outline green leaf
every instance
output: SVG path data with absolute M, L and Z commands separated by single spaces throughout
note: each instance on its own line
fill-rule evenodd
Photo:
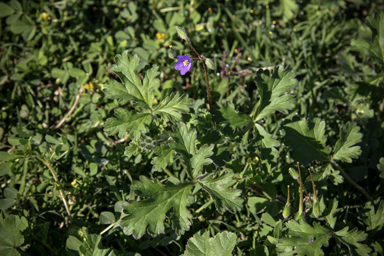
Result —
M 214 121 L 220 123 L 229 123 L 230 127 L 234 129 L 239 128 L 241 128 L 246 125 L 252 122 L 252 118 L 246 114 L 240 113 L 236 111 L 233 104 L 228 103 L 226 106 L 218 105 L 214 110 Z
M 279 66 L 275 68 L 274 72 L 271 77 L 268 70 L 264 70 L 260 69 L 257 73 L 255 78 L 257 86 L 259 90 L 260 97 L 260 101 L 257 103 L 255 116 L 254 121 L 258 121 L 270 114 L 274 114 L 276 110 L 282 112 L 286 114 L 288 113 L 287 109 L 291 109 L 295 106 L 295 102 L 294 97 L 288 94 L 281 96 L 284 92 L 296 86 L 297 82 L 295 78 L 295 72 L 288 69 L 284 70 L 283 66 L 279 64 Z
M 158 154 L 158 156 L 153 158 L 151 162 L 152 165 L 153 163 L 153 170 L 156 171 L 161 171 L 167 167 L 167 166 L 172 164 L 175 151 L 164 145 L 162 145 L 160 146 L 155 148 L 154 153 L 157 154 Z
M 189 106 L 191 106 L 192 101 L 188 99 L 188 95 L 185 94 L 180 97 L 179 93 L 174 93 L 162 100 L 158 106 L 154 109 L 154 113 L 161 115 L 161 116 L 164 120 L 166 123 L 169 119 L 174 120 L 181 121 L 182 117 L 180 113 L 188 113 L 189 111 Z
M 244 199 L 238 197 L 241 195 L 241 190 L 235 189 L 231 189 L 227 188 L 229 183 L 233 181 L 233 174 L 225 174 L 220 176 L 213 179 L 208 178 L 198 182 L 202 188 L 204 188 L 211 196 L 215 200 L 215 204 L 217 209 L 220 214 L 223 214 L 227 210 L 232 213 L 236 213 L 236 212 L 241 210 Z
M 338 207 L 338 203 L 337 199 L 330 200 L 329 203 L 328 207 L 326 207 L 324 201 L 324 197 L 322 197 L 320 201 L 320 209 L 321 215 L 319 218 L 319 220 L 326 220 L 331 228 L 334 229 L 336 223 L 337 217 L 333 216 L 337 213 L 341 210 L 336 207 Z
M 142 237 L 147 232 L 153 236 L 164 233 L 164 219 L 165 221 L 167 211 L 173 208 L 173 213 L 171 218 L 172 226 L 175 231 L 178 235 L 184 234 L 189 228 L 192 223 L 191 220 L 192 216 L 186 208 L 189 204 L 187 197 L 190 193 L 193 186 L 193 183 L 183 183 L 175 185 L 169 183 L 164 186 L 157 180 L 153 182 L 145 177 L 140 175 L 140 182 L 136 181 L 132 184 L 132 188 L 139 197 L 148 197 L 150 198 L 140 201 L 129 201 L 123 205 L 124 213 L 129 215 L 121 218 L 120 225 L 126 235 L 132 235 L 137 239 Z
M 0 210 L 5 210 L 13 206 L 16 202 L 16 200 L 11 198 L 2 198 L 4 199 L 0 199 Z
M 30 24 L 28 24 L 21 20 L 18 19 L 14 21 L 11 24 L 10 28 L 12 33 L 16 34 L 20 34 L 29 29 L 30 28 Z
M 328 246 L 328 240 L 332 237 L 333 231 L 321 226 L 315 221 L 313 227 L 307 223 L 303 221 L 297 222 L 293 220 L 287 222 L 286 226 L 288 229 L 288 235 L 291 237 L 281 238 L 276 246 L 276 250 L 282 254 L 279 255 L 314 255 L 312 256 L 325 255 L 321 248 L 323 246 Z
M 86 75 L 84 74 L 86 73 L 82 70 L 78 68 L 72 68 L 69 72 L 69 74 L 70 76 L 75 78 L 78 77 Z
M 115 114 L 117 118 L 109 118 L 106 123 L 104 130 L 111 135 L 118 133 L 119 138 L 124 138 L 126 131 L 133 139 L 137 140 L 140 138 L 141 134 L 146 132 L 147 130 L 146 126 L 150 124 L 152 120 L 151 114 L 147 113 L 140 113 L 134 114 L 134 113 L 122 108 L 115 109 Z
M 9 174 L 11 169 L 12 163 L 0 163 L 0 177 L 5 176 L 3 175 Z
M 380 177 L 380 178 L 384 178 L 384 157 L 382 157 L 382 159 L 381 157 L 378 165 L 377 163 L 377 167 L 380 172 L 381 172 Z
M 236 234 L 226 231 L 216 234 L 213 238 L 209 238 L 209 231 L 200 231 L 195 233 L 193 237 L 189 239 L 183 256 L 228 256 L 232 255 L 232 252 L 236 244 L 236 238 L 237 240 Z
M 310 164 L 313 160 L 320 161 L 328 161 L 328 151 L 325 144 L 326 143 L 325 130 L 325 122 L 317 118 L 308 121 L 308 125 L 304 118 L 302 119 L 285 125 L 284 130 L 286 131 L 285 142 L 289 147 L 295 151 L 293 158 L 297 161 L 304 165 Z
M 370 230 L 374 230 L 378 231 L 382 229 L 384 222 L 384 201 L 382 200 L 379 205 L 377 210 L 375 213 L 375 208 L 373 204 L 369 202 L 365 205 L 365 209 L 368 211 L 363 214 L 366 218 L 364 222 L 367 226 L 367 231 Z
M 363 136 L 360 132 L 360 127 L 356 126 L 356 123 L 349 122 L 345 125 L 342 125 L 340 131 L 340 139 L 336 143 L 332 159 L 338 160 L 350 163 L 352 162 L 352 158 L 357 158 L 361 153 L 360 146 L 352 146 L 360 142 Z
M 213 155 L 213 151 L 214 145 L 209 146 L 207 145 L 202 145 L 198 152 L 196 149 L 196 134 L 197 134 L 195 129 L 188 130 L 187 126 L 183 123 L 178 123 L 180 124 L 174 126 L 175 132 L 171 136 L 174 141 L 168 145 L 174 150 L 181 155 L 183 159 L 183 163 L 186 167 L 189 175 L 191 179 L 194 179 L 201 174 L 202 169 L 204 165 L 210 165 L 213 161 L 209 157 Z
M 277 9 L 277 10 L 274 14 L 275 16 L 282 17 L 284 22 L 286 22 L 293 18 L 294 14 L 298 12 L 299 8 L 299 5 L 293 0 L 280 0 L 280 4 Z
M 58 78 L 60 79 L 62 84 L 66 84 L 66 83 L 70 77 L 69 72 L 73 67 L 73 65 L 71 62 L 67 62 L 63 64 L 64 70 L 56 68 L 54 68 L 52 69 L 51 74 L 53 78 Z
M 100 214 L 100 222 L 103 224 L 111 224 L 115 222 L 115 216 L 114 214 L 110 212 L 105 211 Z
M 197 177 L 202 171 L 204 165 L 208 165 L 214 162 L 209 157 L 213 156 L 213 151 L 214 145 L 203 145 L 196 154 L 194 154 L 190 160 L 192 168 L 192 175 L 193 177 Z
M 340 176 L 340 171 L 334 169 L 331 163 L 329 163 L 322 165 L 322 167 L 320 168 L 321 178 L 324 179 L 330 179 L 333 184 L 336 185 L 340 184 L 344 182 L 344 178 L 341 174 Z
M 135 156 L 139 154 L 140 149 L 139 145 L 137 141 L 131 141 L 127 147 L 125 148 L 124 155 L 129 156 L 127 157 L 131 157 L 132 155 L 136 155 Z
M 4 197 L 9 198 L 15 199 L 17 198 L 18 190 L 12 187 L 9 187 L 5 188 L 3 192 L 4 196 Z
M 4 3 L 0 3 L 0 18 L 6 17 L 14 13 L 14 10 L 8 5 Z
M 372 32 L 372 42 L 370 43 L 360 38 L 354 39 L 351 42 L 352 49 L 361 52 L 361 53 L 370 57 L 373 59 L 373 62 L 383 65 L 384 63 L 384 12 L 377 12 L 375 16 L 371 16 L 367 18 L 367 24 Z
M 89 234 L 87 228 L 83 226 L 82 230 L 83 234 L 83 241 L 81 241 L 75 237 L 70 235 L 66 241 L 66 245 L 68 249 L 77 251 L 79 255 L 90 256 L 114 256 L 116 255 L 113 248 L 104 248 L 101 243 L 102 237 L 101 235 L 95 234 Z
M 117 74 L 123 83 L 122 85 L 114 80 L 108 80 L 105 89 L 106 97 L 114 99 L 120 99 L 121 103 L 131 100 L 135 101 L 137 106 L 142 106 L 147 109 L 152 111 L 153 93 L 152 88 L 153 88 L 159 85 L 159 80 L 155 77 L 159 75 L 157 64 L 146 72 L 143 83 L 142 83 L 140 78 L 137 74 L 136 69 L 139 65 L 139 57 L 135 55 L 129 57 L 129 51 L 124 51 L 122 55 L 118 54 L 115 59 L 117 64 L 113 66 L 111 70 Z
M 12 215 L 7 218 L 2 220 L 0 224 L 0 255 L 15 256 L 20 255 L 17 249 L 22 246 L 24 242 L 24 238 L 21 232 L 25 230 L 28 226 L 27 220 L 23 217 L 19 218 L 19 216 Z
M 360 242 L 366 240 L 368 234 L 366 234 L 362 231 L 358 231 L 357 228 L 355 228 L 348 232 L 349 228 L 350 227 L 345 227 L 345 228 L 339 231 L 335 232 L 335 237 L 341 242 L 347 246 L 351 255 L 369 255 L 369 254 L 371 250 L 367 245 L 359 243 Z
M 257 136 L 254 140 L 253 146 L 257 146 L 260 147 L 261 154 L 260 156 L 262 160 L 267 159 L 271 161 L 276 161 L 276 158 L 277 160 L 279 154 L 277 149 L 276 148 L 280 146 L 280 142 L 278 140 L 274 139 L 272 135 L 265 131 L 265 129 L 260 125 L 256 123 L 255 122 L 255 127 L 258 132 Z

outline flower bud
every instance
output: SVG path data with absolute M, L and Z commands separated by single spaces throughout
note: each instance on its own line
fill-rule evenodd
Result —
M 172 44 L 167 51 L 168 55 L 169 58 L 174 59 L 175 59 L 177 55 L 176 56 L 176 51 L 172 48 Z
M 207 58 L 205 59 L 205 63 L 209 69 L 214 70 L 214 64 L 212 60 Z
M 290 168 L 289 167 L 289 172 L 293 179 L 298 180 L 299 180 L 299 175 L 294 169 Z
M 248 156 L 247 163 L 251 163 L 252 159 L 253 158 L 249 157 Z
M 313 214 L 317 219 L 320 215 L 320 208 L 319 203 L 317 200 L 315 203 L 314 201 L 313 208 Z
M 256 155 L 253 159 L 254 164 L 255 163 L 258 163 L 259 161 L 259 159 Z
M 287 219 L 289 217 L 290 213 L 290 205 L 288 204 L 286 204 L 283 210 L 283 215 L 284 219 Z
M 187 40 L 188 38 L 187 34 L 185 30 L 186 29 L 184 29 L 180 27 L 176 26 L 175 29 L 176 27 L 176 31 L 181 39 Z
M 303 212 L 299 213 L 298 213 L 296 217 L 296 221 L 303 220 L 304 220 L 304 216 Z
M 284 219 L 287 219 L 289 217 L 290 213 L 290 200 L 289 185 L 287 187 L 287 192 L 288 196 L 287 197 L 287 201 L 283 211 L 283 215 Z

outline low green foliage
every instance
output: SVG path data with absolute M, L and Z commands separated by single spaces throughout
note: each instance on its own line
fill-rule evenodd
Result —
M 11 0 L 0 4 L 0 99 L 2 103 L 0 113 L 0 255 L 13 255 L 350 255 L 384 255 L 383 226 L 384 128 L 383 43 L 384 9 L 380 3 L 359 1 L 270 1 L 135 1 L 123 0 L 101 1 L 41 1 Z M 183 76 L 174 67 L 178 55 L 188 56 L 186 64 L 177 63 L 188 72 Z

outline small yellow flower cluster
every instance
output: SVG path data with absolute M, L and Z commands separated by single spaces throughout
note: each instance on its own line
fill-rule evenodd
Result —
M 78 186 L 77 183 L 77 179 L 74 179 L 71 183 L 71 184 L 73 187 L 77 187 Z
M 247 163 L 252 163 L 250 162 L 257 163 L 259 162 L 259 159 L 256 155 L 253 159 L 250 157 L 247 159 Z
M 84 87 L 86 90 L 90 90 L 94 89 L 94 86 L 92 82 L 90 82 L 86 84 L 85 83 Z
M 160 40 L 164 39 L 165 38 L 165 34 L 163 33 L 156 33 L 156 37 Z
M 41 16 L 42 20 L 47 21 L 47 20 L 51 20 L 51 19 L 50 15 L 44 12 L 41 14 Z

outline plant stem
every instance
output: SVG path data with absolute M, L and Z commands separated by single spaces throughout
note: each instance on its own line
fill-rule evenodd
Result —
M 46 165 L 50 171 L 52 175 L 53 176 L 56 183 L 59 183 L 59 181 L 56 174 L 51 165 L 50 162 L 46 161 L 38 156 L 36 156 L 36 158 Z M 68 215 L 71 219 L 71 213 L 63 191 L 60 187 L 59 189 L 60 197 L 61 197 Z
M 298 169 L 299 173 L 300 183 L 300 196 L 299 207 L 299 211 L 297 216 L 298 216 L 297 220 L 302 219 L 304 218 L 301 217 L 303 213 L 303 186 L 301 174 L 299 163 L 297 162 Z
M 52 126 L 49 128 L 54 129 L 58 129 L 68 118 L 72 113 L 76 107 L 79 102 L 81 96 L 83 91 L 83 87 L 81 86 L 79 90 L 79 92 L 74 103 L 69 111 L 59 123 L 55 126 Z
M 197 214 L 198 213 L 204 209 L 206 208 L 213 203 L 214 203 L 214 200 L 212 199 L 206 203 L 197 210 L 196 211 L 195 213 Z
M 366 197 L 368 201 L 372 201 L 372 199 L 370 195 L 360 186 L 350 178 L 348 174 L 335 162 L 332 160 L 331 159 L 331 163 L 337 170 L 341 171 L 340 172 L 347 181 L 359 191 Z
M 187 37 L 186 40 L 186 41 L 190 47 L 196 54 L 203 65 L 205 74 L 207 95 L 209 104 L 208 103 L 208 107 L 209 111 L 212 104 L 212 102 L 210 92 L 210 88 L 208 74 L 208 70 L 206 65 L 203 60 L 206 59 L 198 53 L 191 43 Z
M 103 234 L 109 230 L 113 227 L 115 226 L 116 222 L 115 222 L 111 224 L 107 227 L 107 228 L 103 230 L 100 234 L 101 236 Z
M 208 109 L 210 110 L 210 108 L 212 104 L 212 102 L 210 92 L 209 80 L 208 76 L 208 72 L 206 64 L 203 62 L 202 62 L 204 69 L 205 73 L 206 85 L 207 94 L 209 105 Z

